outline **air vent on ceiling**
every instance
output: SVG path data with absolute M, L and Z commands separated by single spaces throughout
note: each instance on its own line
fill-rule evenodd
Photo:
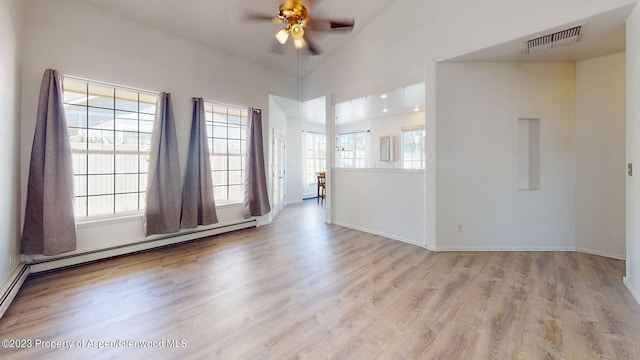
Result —
M 546 35 L 533 39 L 527 41 L 528 54 L 572 44 L 578 41 L 582 26 L 577 26 L 572 28 L 560 31 L 552 34 Z

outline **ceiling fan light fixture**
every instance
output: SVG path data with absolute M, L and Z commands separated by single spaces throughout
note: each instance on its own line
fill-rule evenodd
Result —
M 297 40 L 302 39 L 304 35 L 304 31 L 303 27 L 299 24 L 298 25 L 297 23 L 292 25 L 290 30 L 292 38 L 295 40 Z
M 288 38 L 292 37 L 296 49 L 307 47 L 311 55 L 319 55 L 322 51 L 318 47 L 310 36 L 315 32 L 339 30 L 351 30 L 354 25 L 354 21 L 321 19 L 312 20 L 304 4 L 312 0 L 282 0 L 277 13 L 275 16 L 258 13 L 251 11 L 244 11 L 239 14 L 241 20 L 250 20 L 271 21 L 282 25 L 280 29 L 276 31 L 275 35 L 276 39 L 280 45 L 284 45 L 288 42 Z M 272 51 L 279 53 L 278 47 L 272 47 Z
M 300 49 L 303 48 L 306 44 L 304 38 L 295 39 L 295 36 L 294 39 L 294 46 L 296 49 Z
M 279 43 L 283 45 L 287 42 L 289 36 L 289 32 L 288 29 L 284 28 L 286 29 L 281 29 L 281 30 L 277 32 L 275 36 Z

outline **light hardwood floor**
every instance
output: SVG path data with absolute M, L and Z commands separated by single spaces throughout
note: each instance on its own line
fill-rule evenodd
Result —
M 47 358 L 244 359 L 335 358 L 354 359 L 640 359 L 640 309 L 622 283 L 624 261 L 571 252 L 458 252 L 436 253 L 415 246 L 324 223 L 320 206 L 313 201 L 287 207 L 271 225 L 245 230 L 179 245 L 30 277 L 0 323 L 0 339 L 30 339 L 33 347 L 22 349 L 0 348 L 0 358 L 23 359 Z M 117 341 L 163 341 L 163 348 L 132 348 Z M 44 349 L 39 341 L 68 341 L 71 349 Z

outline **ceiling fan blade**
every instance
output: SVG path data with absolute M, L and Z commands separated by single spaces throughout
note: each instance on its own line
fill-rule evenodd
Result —
M 269 49 L 270 52 L 276 54 L 281 55 L 285 53 L 285 46 L 281 44 L 274 38 L 270 44 Z
M 350 30 L 354 27 L 355 23 L 355 19 L 351 19 L 351 20 L 334 21 L 330 21 L 330 25 L 332 30 L 341 29 Z
M 305 40 L 307 47 L 308 50 L 313 56 L 322 54 L 322 51 L 320 48 L 308 33 L 305 36 Z
M 315 18 L 311 20 L 310 26 L 313 30 L 320 31 L 335 31 L 337 30 L 350 31 L 354 28 L 355 20 L 353 19 L 329 20 L 327 19 L 317 19 Z
M 236 25 L 248 21 L 263 21 L 282 22 L 279 18 L 274 16 L 270 14 L 261 13 L 253 11 L 241 9 L 234 9 L 229 11 L 229 18 L 231 24 Z

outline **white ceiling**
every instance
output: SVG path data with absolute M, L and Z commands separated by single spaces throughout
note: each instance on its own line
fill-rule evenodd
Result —
M 447 61 L 466 62 L 573 62 L 625 51 L 626 45 L 626 20 L 636 4 L 632 4 L 590 17 L 533 34 L 451 59 Z M 573 27 L 578 25 L 582 26 L 581 34 L 577 43 L 548 50 L 527 54 L 527 41 L 545 35 Z
M 309 56 L 306 50 L 300 52 L 298 57 L 291 43 L 286 44 L 284 54 L 275 54 L 269 51 L 274 41 L 274 35 L 282 25 L 266 21 L 231 24 L 234 11 L 244 10 L 271 15 L 275 15 L 281 0 L 79 0 L 131 20 L 215 50 L 294 76 L 302 77 L 310 72 L 392 4 L 395 0 L 346 1 L 334 0 L 304 0 L 312 18 L 350 19 L 355 17 L 355 27 L 352 33 L 318 33 L 314 38 L 324 53 L 318 56 Z M 451 59 L 446 61 L 529 62 L 577 61 L 625 51 L 625 22 L 633 8 L 632 4 L 611 11 L 546 30 Z M 388 90 L 388 98 L 382 100 L 379 93 L 358 98 L 344 97 L 339 99 L 352 99 L 336 104 L 336 115 L 338 123 L 410 112 L 416 107 L 424 112 L 424 83 Z M 526 42 L 531 39 L 578 25 L 583 26 L 578 43 L 529 55 L 526 50 Z M 324 122 L 324 98 L 311 100 L 300 106 L 293 100 L 276 98 L 276 103 L 291 117 L 303 116 L 306 122 Z M 385 114 L 381 111 L 385 108 L 389 109 Z
M 342 102 L 335 105 L 336 124 L 342 125 L 348 123 L 395 115 L 404 114 L 416 111 L 425 111 L 425 83 L 419 83 L 395 89 L 384 93 L 374 94 Z
M 283 25 L 266 21 L 231 24 L 232 14 L 238 10 L 248 10 L 269 15 L 276 15 L 281 0 L 79 0 L 107 11 L 184 39 L 263 66 L 294 76 L 298 75 L 296 52 L 291 42 L 286 43 L 284 54 L 275 54 L 269 51 L 275 39 L 274 35 Z M 395 0 L 342 1 L 338 0 L 314 0 L 312 5 L 309 0 L 305 0 L 311 18 L 334 19 L 355 19 L 355 27 L 351 33 L 314 33 L 314 40 L 324 52 L 317 56 L 310 56 L 306 50 L 300 51 L 299 72 L 301 77 L 307 74 L 318 65 L 328 56 L 339 48 L 377 16 L 391 5 Z

